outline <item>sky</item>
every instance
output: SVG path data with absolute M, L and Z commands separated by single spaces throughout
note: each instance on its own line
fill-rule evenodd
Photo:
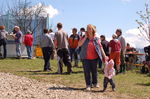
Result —
M 123 36 L 127 39 L 127 42 L 131 43 L 132 46 L 141 48 L 149 44 L 150 43 L 141 38 L 137 35 L 133 35 L 131 34 L 136 34 L 135 32 L 139 33 L 138 29 L 136 29 L 138 26 L 135 20 L 140 18 L 139 17 L 136 13 L 138 11 L 144 10 L 145 6 L 145 3 L 148 3 L 150 7 L 150 0 L 32 0 L 32 5 L 36 5 L 41 2 L 48 6 L 48 5 L 52 7 L 56 10 L 57 10 L 57 13 L 54 14 L 51 20 L 51 22 L 53 25 L 54 28 L 58 22 L 62 22 L 64 26 L 64 30 L 70 34 L 71 33 L 71 29 L 75 27 L 79 30 L 81 27 L 85 27 L 86 29 L 87 24 L 92 24 L 96 26 L 97 28 L 97 33 L 100 35 L 105 35 L 108 40 L 110 40 L 112 35 L 113 34 L 114 34 L 116 29 L 119 28 L 121 28 L 123 32 Z M 0 1 L 4 2 L 1 4 L 5 5 L 5 1 L 9 2 L 11 6 L 13 0 L 0 0 Z

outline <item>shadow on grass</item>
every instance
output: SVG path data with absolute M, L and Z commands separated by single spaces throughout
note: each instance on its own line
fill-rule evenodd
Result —
M 65 72 L 61 74 L 56 72 L 45 72 L 41 70 L 37 70 L 35 71 L 17 71 L 20 72 L 24 72 L 33 73 L 29 75 L 69 75 Z M 70 73 L 73 74 L 83 73 L 83 71 L 76 71 L 74 72 Z
M 75 90 L 81 90 L 82 91 L 86 89 L 84 88 L 79 88 L 67 87 L 51 87 L 47 89 L 52 90 L 64 90 L 68 91 Z
M 150 83 L 138 83 L 135 85 L 146 86 L 150 86 Z
M 103 93 L 103 90 L 89 90 L 91 91 L 84 90 L 87 88 L 80 88 L 66 87 L 51 87 L 47 89 L 52 90 L 59 90 L 72 91 L 72 90 L 77 91 L 81 91 L 93 93 Z M 111 91 L 110 91 L 108 92 L 113 92 Z

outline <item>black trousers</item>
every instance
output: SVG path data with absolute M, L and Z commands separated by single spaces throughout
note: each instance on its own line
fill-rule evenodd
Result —
M 42 50 L 44 61 L 44 70 L 50 70 L 50 63 L 49 60 L 50 62 L 50 57 L 53 51 L 54 50 L 50 47 L 43 47 Z
M 94 85 L 98 83 L 98 77 L 97 68 L 98 70 L 97 65 L 97 59 L 92 60 L 84 59 L 83 62 L 84 75 L 85 77 L 86 86 L 91 86 L 93 84 Z
M 6 47 L 7 41 L 6 39 L 1 39 L 0 42 L 0 46 L 3 46 L 3 52 L 4 50 L 3 54 L 3 58 L 6 58 L 7 56 L 7 51 Z
M 115 84 L 113 80 L 114 79 L 110 79 L 106 77 L 104 77 L 104 84 L 103 85 L 104 89 L 106 89 L 109 82 L 111 85 L 113 90 L 115 88 Z
M 60 73 L 64 72 L 63 71 L 63 65 L 61 61 L 64 61 L 62 62 L 66 65 L 64 66 L 67 66 L 67 72 L 70 73 L 72 72 L 72 67 L 69 53 L 69 50 L 65 48 L 61 48 L 63 49 L 59 49 L 57 52 L 57 54 L 60 58 L 59 63 Z

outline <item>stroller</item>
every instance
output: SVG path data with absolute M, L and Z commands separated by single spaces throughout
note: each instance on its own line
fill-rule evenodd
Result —
M 148 73 L 148 71 L 150 75 L 150 46 L 146 46 L 148 47 L 144 47 L 145 57 L 145 61 L 143 61 L 144 66 L 142 67 L 141 72 L 144 73 Z

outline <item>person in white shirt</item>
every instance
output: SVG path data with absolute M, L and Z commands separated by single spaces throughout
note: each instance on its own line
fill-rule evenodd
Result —
M 53 41 L 54 41 L 55 34 L 51 28 L 49 31 L 49 35 L 50 35 Z

